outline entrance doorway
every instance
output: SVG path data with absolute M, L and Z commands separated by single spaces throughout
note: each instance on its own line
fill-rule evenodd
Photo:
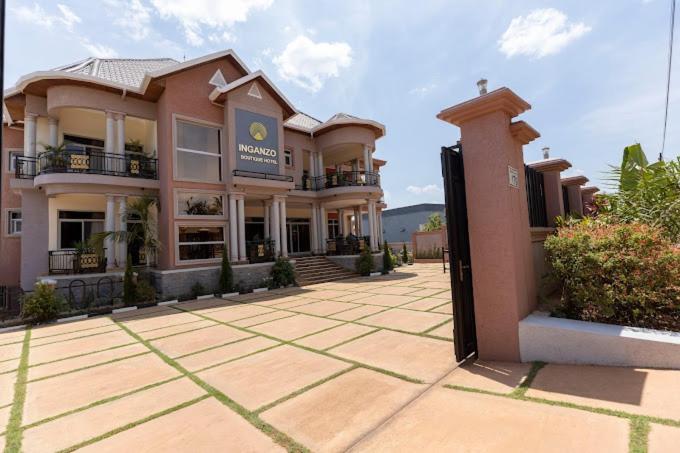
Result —
M 456 360 L 461 361 L 477 353 L 477 344 L 471 266 L 463 159 L 463 150 L 460 143 L 450 147 L 442 147 L 441 154 L 442 173 L 444 181 L 446 212 L 446 219 L 449 250 L 450 275 L 453 301 L 454 333 L 454 339 Z
M 288 247 L 291 254 L 307 253 L 311 251 L 310 230 L 310 223 L 308 219 L 293 219 L 288 220 L 287 224 L 288 238 Z

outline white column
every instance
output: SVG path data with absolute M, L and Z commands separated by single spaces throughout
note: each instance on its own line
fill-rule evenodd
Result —
M 116 120 L 117 124 L 116 129 L 117 136 L 116 143 L 116 150 L 117 154 L 124 155 L 125 153 L 125 114 L 118 114 Z
M 382 221 L 382 212 L 381 210 L 377 210 L 376 214 L 377 218 L 377 223 L 376 221 L 378 233 L 378 243 L 381 248 L 384 242 L 383 234 Z
M 318 158 L 319 172 L 319 176 L 325 176 L 325 172 L 323 160 L 323 154 L 320 152 L 318 152 Z
M 245 224 L 244 202 L 244 198 L 241 194 L 237 200 L 238 220 L 238 242 L 239 246 L 238 248 L 239 260 L 242 261 L 247 259 L 246 251 Z
M 113 232 L 115 229 L 115 197 L 107 194 L 106 199 L 105 224 L 105 232 Z M 115 268 L 115 256 L 116 256 L 113 239 L 110 235 L 106 240 L 104 246 L 106 249 L 105 254 L 107 261 L 107 269 Z
M 328 228 L 326 210 L 324 206 L 320 205 L 319 209 L 320 223 L 320 234 L 321 242 L 320 247 L 324 254 L 327 250 L 327 246 Z
M 105 147 L 105 152 L 110 154 L 114 154 L 115 144 L 115 114 L 107 111 L 106 114 L 106 124 Z
M 49 135 L 49 145 L 54 147 L 58 146 L 58 119 L 53 117 L 48 117 Z
M 280 216 L 281 242 L 281 252 L 283 257 L 288 257 L 288 244 L 287 223 L 287 219 L 286 202 L 285 198 L 280 200 L 279 204 Z
M 118 231 L 123 232 L 127 231 L 127 219 L 126 212 L 127 196 L 122 196 L 118 198 L 118 214 L 119 218 Z M 127 241 L 121 241 L 118 245 L 118 267 L 124 268 L 126 264 L 127 256 Z
M 344 236 L 345 234 L 345 221 L 344 210 L 339 208 L 338 213 L 338 232 L 340 236 Z
M 272 203 L 272 210 L 271 214 L 272 220 L 272 224 L 271 228 L 273 233 L 273 238 L 272 238 L 275 242 L 275 246 L 276 256 L 280 255 L 281 251 L 281 239 L 280 232 L 281 234 L 279 211 L 279 201 L 275 198 Z
M 28 157 L 36 157 L 36 126 L 37 116 L 33 114 L 26 114 L 24 121 L 24 155 Z
M 229 195 L 229 246 L 230 261 L 234 262 L 238 261 L 238 220 L 237 213 L 236 200 L 235 195 Z
M 316 176 L 317 176 L 317 169 L 316 152 L 314 151 L 310 151 L 309 154 L 309 173 L 312 178 Z
M 311 206 L 310 228 L 311 242 L 311 249 L 313 253 L 319 253 L 318 236 L 318 218 L 317 207 L 314 203 Z
M 372 200 L 368 200 L 368 219 L 370 240 L 370 244 L 371 250 L 376 251 L 376 246 L 377 240 L 376 242 L 375 226 L 374 207 L 374 203 Z
M 265 201 L 263 205 L 264 211 L 264 237 L 265 239 L 270 238 L 270 221 L 271 223 L 270 216 L 270 208 L 271 204 L 269 201 Z
M 369 173 L 370 169 L 370 152 L 369 148 L 366 144 L 364 147 L 364 171 Z

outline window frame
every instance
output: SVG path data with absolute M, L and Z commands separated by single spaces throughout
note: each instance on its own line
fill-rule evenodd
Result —
M 294 150 L 289 148 L 284 148 L 284 164 L 286 168 L 293 168 L 295 165 Z M 288 156 L 290 156 L 290 163 L 289 165 L 286 161 Z
M 103 219 L 60 219 L 60 212 L 72 212 L 95 213 L 103 214 L 105 215 L 105 211 L 80 210 L 62 209 L 58 209 L 57 212 L 57 250 L 75 250 L 75 248 L 62 247 L 62 240 L 61 236 L 62 224 L 63 222 L 76 223 L 81 223 L 81 239 L 80 243 L 84 241 L 84 222 L 88 221 L 91 222 L 102 222 L 102 231 L 106 231 L 105 226 L 105 216 Z
M 227 245 L 228 226 L 228 222 L 176 222 L 175 225 L 174 245 L 175 255 L 175 265 L 181 266 L 182 265 L 205 264 L 220 263 L 222 258 L 197 259 L 191 260 L 181 260 L 179 251 L 180 249 L 180 245 L 211 244 L 223 244 L 225 248 L 223 253 L 229 254 L 228 243 Z M 222 228 L 223 237 L 223 241 L 195 242 L 188 243 L 179 241 L 179 235 L 180 227 L 218 227 Z
M 337 219 L 327 219 L 327 226 L 328 232 L 327 230 L 328 238 L 330 239 L 334 239 L 338 237 L 339 237 L 339 220 Z M 334 235 L 332 237 L 331 235 L 331 231 L 333 231 Z
M 174 215 L 176 219 L 195 220 L 219 220 L 227 218 L 228 208 L 228 198 L 226 192 L 215 190 L 194 189 L 188 188 L 176 188 L 173 195 L 174 209 Z M 190 215 L 181 213 L 178 205 L 180 194 L 197 194 L 219 196 L 222 198 L 222 208 L 223 212 L 222 215 Z
M 23 217 L 21 208 L 9 208 L 5 209 L 5 218 L 4 225 L 5 236 L 12 238 L 13 237 L 20 237 L 22 233 L 23 227 L 22 222 L 23 224 Z M 17 212 L 22 216 L 19 220 L 20 225 L 20 230 L 17 232 L 12 232 L 11 223 L 12 225 L 12 213 L 16 213 Z
M 218 184 L 222 184 L 225 180 L 224 164 L 225 154 L 223 124 L 215 123 L 199 119 L 176 114 L 172 114 L 173 156 L 173 180 L 178 181 L 197 182 Z M 179 147 L 178 142 L 178 122 L 187 123 L 208 128 L 216 129 L 218 133 L 218 142 L 219 154 Z M 218 160 L 219 175 L 219 179 L 215 180 L 211 179 L 197 179 L 182 177 L 179 176 L 178 156 L 179 152 L 210 156 Z
M 6 148 L 7 156 L 7 161 L 6 172 L 12 174 L 16 174 L 16 157 L 23 157 L 24 153 L 24 150 L 20 148 Z

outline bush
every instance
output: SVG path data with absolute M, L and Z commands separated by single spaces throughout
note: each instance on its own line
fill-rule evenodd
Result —
M 150 302 L 154 302 L 156 298 L 156 291 L 152 284 L 146 280 L 140 279 L 137 283 L 135 290 L 136 294 L 136 303 Z
M 123 282 L 123 299 L 124 305 L 128 306 L 135 304 L 137 300 L 136 289 L 136 285 L 134 281 L 132 266 L 132 260 L 131 255 L 128 254 L 126 264 Z
M 44 283 L 37 283 L 33 292 L 23 297 L 22 318 L 35 323 L 44 323 L 56 319 L 61 311 L 65 308 L 65 301 L 58 295 L 57 295 L 54 288 Z
M 384 241 L 383 250 L 383 273 L 385 274 L 392 270 L 393 270 L 394 267 L 391 254 L 387 241 Z
M 390 256 L 391 260 L 392 268 L 393 269 L 398 266 L 402 266 L 401 265 L 400 261 L 397 255 L 393 253 L 391 253 Z
M 272 286 L 276 288 L 280 287 L 284 287 L 295 283 L 295 272 L 293 267 L 289 260 L 281 257 L 278 257 L 271 270 Z
M 221 269 L 220 273 L 219 282 L 219 288 L 222 294 L 228 293 L 233 291 L 233 271 L 228 258 L 226 243 L 222 255 Z
M 416 250 L 416 258 L 421 259 L 441 259 L 443 254 L 442 248 L 437 247 L 433 247 L 429 250 L 419 249 Z
M 560 306 L 553 311 L 555 315 L 576 319 L 622 325 L 680 331 L 680 249 L 668 240 L 661 229 L 638 223 L 611 225 L 595 220 L 585 220 L 560 229 L 557 234 L 548 238 L 545 243 L 547 258 L 552 267 L 551 274 L 561 283 L 563 291 Z
M 403 244 L 402 253 L 402 261 L 405 266 L 409 261 L 409 257 L 407 247 L 405 243 Z
M 356 262 L 356 268 L 358 273 L 363 276 L 369 276 L 372 271 L 373 271 L 374 267 L 373 257 L 369 248 L 370 247 L 365 247 L 362 251 L 359 257 Z
M 200 282 L 196 282 L 191 288 L 191 295 L 193 299 L 195 299 L 199 296 L 207 294 L 206 293 L 206 291 L 204 287 Z

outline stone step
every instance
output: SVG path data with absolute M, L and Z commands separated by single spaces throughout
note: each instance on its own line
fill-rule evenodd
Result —
M 303 285 L 316 284 L 356 277 L 358 274 L 354 273 L 349 270 L 342 267 L 322 256 L 313 256 L 300 258 L 296 260 L 296 278 L 299 285 Z

